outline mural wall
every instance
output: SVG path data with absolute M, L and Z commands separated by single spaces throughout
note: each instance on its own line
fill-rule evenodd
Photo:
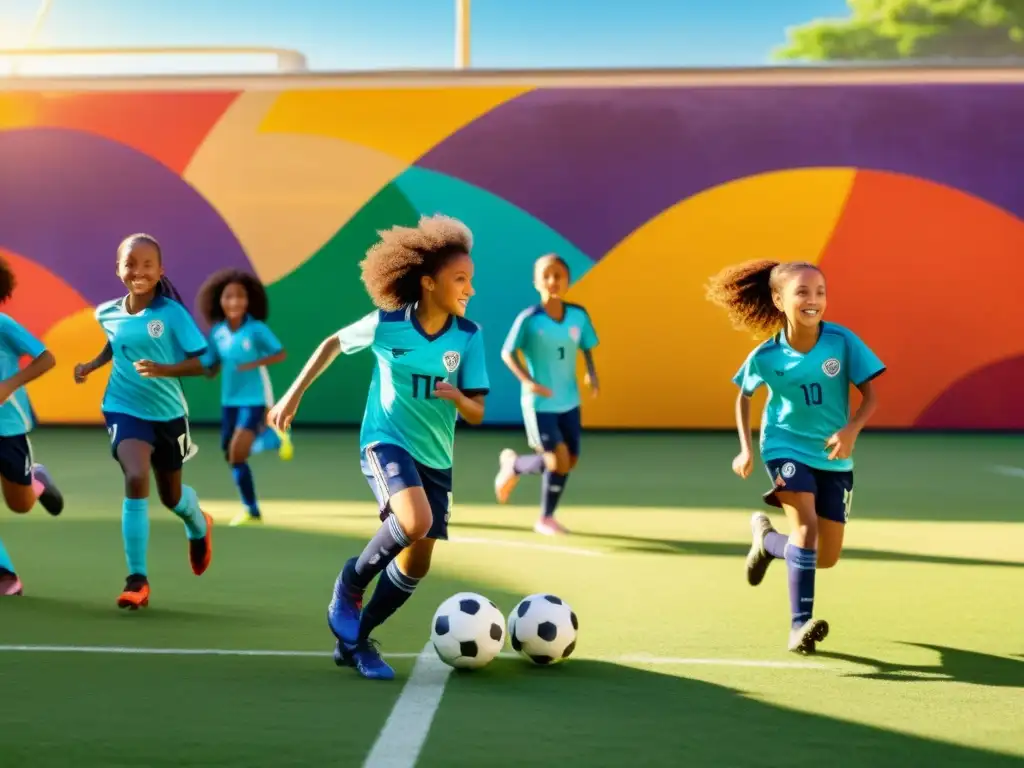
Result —
M 45 341 L 58 357 L 59 369 L 29 389 L 43 422 L 98 422 L 103 376 L 75 387 L 72 366 L 93 356 L 104 343 L 91 309 L 123 289 L 114 274 L 114 247 L 129 232 L 148 231 L 163 242 L 168 273 L 188 298 L 210 271 L 229 265 L 252 269 L 269 285 L 273 325 L 291 358 L 272 372 L 280 392 L 321 338 L 369 310 L 356 265 L 379 229 L 440 211 L 466 220 L 476 234 L 477 292 L 469 314 L 484 326 L 493 385 L 488 422 L 519 422 L 518 387 L 497 356 L 501 341 L 518 310 L 534 301 L 530 264 L 541 253 L 556 251 L 572 265 L 572 299 L 587 306 L 601 335 L 602 397 L 585 405 L 585 423 L 593 427 L 724 427 L 732 424 L 732 375 L 753 343 L 703 300 L 703 281 L 726 264 L 760 256 L 820 263 L 829 278 L 830 319 L 854 328 L 888 363 L 877 424 L 901 427 L 1024 427 L 1024 310 L 1017 288 L 1024 283 L 1024 137 L 1024 86 L 996 84 L 675 88 L 453 88 L 192 92 L 0 93 L 0 251 L 16 268 L 20 287 L 6 309 Z M 356 423 L 361 417 L 371 357 L 364 355 L 340 360 L 306 397 L 301 416 L 307 421 Z M 193 380 L 187 386 L 194 419 L 218 417 L 217 383 Z

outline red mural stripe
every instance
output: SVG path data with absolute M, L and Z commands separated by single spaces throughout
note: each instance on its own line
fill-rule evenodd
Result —
M 57 323 L 89 306 L 88 302 L 76 291 L 53 273 L 29 259 L 0 248 L 0 255 L 10 266 L 16 278 L 16 286 L 11 299 L 0 307 L 2 311 L 16 320 L 38 338 L 42 339 Z
M 1015 288 L 1024 281 L 1024 222 L 984 200 L 926 180 L 884 172 L 866 171 L 857 174 L 847 205 L 821 261 L 829 281 L 829 319 L 850 327 L 879 354 L 889 369 L 878 382 L 881 399 L 875 426 L 911 427 L 933 402 L 971 372 L 1024 353 L 1024 313 L 1020 312 Z M 948 426 L 968 419 L 967 414 L 946 409 Z M 973 396 L 986 398 L 994 393 L 982 386 Z
M 181 174 L 205 137 L 240 92 L 68 93 L 32 93 L 7 95 L 2 98 L 5 114 L 22 116 L 19 121 L 6 123 L 3 127 L 53 127 L 75 129 L 100 135 L 136 149 Z

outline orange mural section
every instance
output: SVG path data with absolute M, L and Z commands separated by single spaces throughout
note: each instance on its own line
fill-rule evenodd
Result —
M 913 425 L 930 404 L 960 379 L 993 363 L 1024 354 L 1024 304 L 1011 286 L 1024 285 L 1024 223 L 995 206 L 954 189 L 895 174 L 862 171 L 857 178 L 843 215 L 820 263 L 828 278 L 829 318 L 852 328 L 890 367 L 879 380 L 880 406 L 873 424 L 880 426 Z

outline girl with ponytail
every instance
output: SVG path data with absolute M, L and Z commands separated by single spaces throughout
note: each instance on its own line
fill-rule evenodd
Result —
M 122 531 L 129 576 L 116 604 L 134 610 L 149 605 L 150 589 L 147 573 L 149 476 L 152 468 L 161 502 L 184 522 L 190 565 L 197 577 L 207 570 L 212 556 L 212 519 L 200 509 L 196 491 L 182 483 L 182 464 L 192 453 L 187 407 L 179 377 L 204 374 L 200 358 L 207 350 L 206 340 L 163 270 L 162 252 L 159 243 L 150 235 L 136 234 L 124 239 L 117 250 L 117 274 L 128 290 L 127 295 L 100 305 L 94 313 L 108 339 L 106 347 L 92 362 L 75 366 L 75 381 L 81 383 L 93 371 L 110 361 L 113 366 L 102 404 L 113 456 L 124 472 L 125 494 L 122 506 Z

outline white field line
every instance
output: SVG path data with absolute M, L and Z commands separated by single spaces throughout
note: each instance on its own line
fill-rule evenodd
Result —
M 527 549 L 590 557 L 601 557 L 606 553 L 596 550 L 557 545 L 553 545 L 522 541 L 473 537 L 453 536 L 449 538 L 448 543 L 461 544 L 480 544 L 484 545 Z
M 1002 465 L 997 465 L 990 468 L 992 471 L 998 474 L 1010 477 L 1024 478 L 1024 468 Z
M 446 684 L 453 669 L 439 659 L 429 642 L 418 656 L 413 669 L 364 763 L 364 768 L 411 768 L 415 765 L 429 733 L 430 727 L 441 702 Z
M 194 648 L 158 648 L 111 646 L 45 645 L 0 645 L 0 653 L 40 653 L 183 656 L 199 656 L 315 658 L 330 658 L 333 654 L 328 651 L 280 650 Z M 835 665 L 811 661 L 764 660 L 735 658 L 679 657 L 662 657 L 645 654 L 626 654 L 617 656 L 597 657 L 578 656 L 573 658 L 611 663 L 657 666 L 717 666 L 804 669 L 836 669 Z M 383 654 L 387 659 L 420 659 L 426 655 L 425 650 L 420 652 L 400 652 Z M 518 654 L 506 652 L 501 654 L 501 658 L 512 659 L 519 658 Z

